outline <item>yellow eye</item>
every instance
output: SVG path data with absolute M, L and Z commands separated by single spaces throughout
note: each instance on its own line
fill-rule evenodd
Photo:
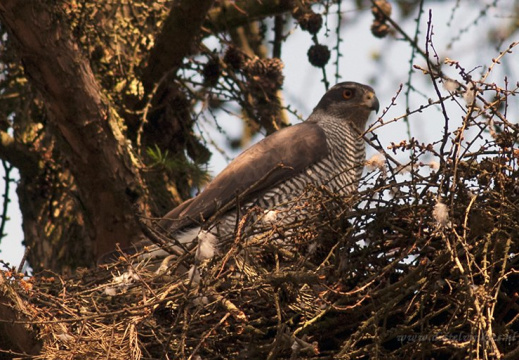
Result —
M 351 89 L 345 89 L 344 91 L 343 89 L 342 95 L 344 99 L 348 100 L 352 98 L 354 94 L 354 91 Z

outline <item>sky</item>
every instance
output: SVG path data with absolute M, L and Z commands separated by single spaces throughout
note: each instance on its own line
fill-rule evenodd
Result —
M 410 67 L 411 47 L 398 36 L 379 39 L 371 35 L 370 28 L 373 18 L 369 9 L 358 11 L 349 2 L 342 5 L 342 21 L 340 50 L 341 54 L 339 69 L 342 81 L 355 81 L 373 85 L 383 110 L 388 107 L 402 84 L 404 89 L 384 116 L 385 123 L 404 114 L 407 106 L 404 93 Z M 508 28 L 513 19 L 508 15 L 514 5 L 514 0 L 497 1 L 497 8 L 485 8 L 491 1 L 460 1 L 456 11 L 452 11 L 454 1 L 436 2 L 425 2 L 423 15 L 420 23 L 419 46 L 425 49 L 425 36 L 430 15 L 433 28 L 433 44 L 440 59 L 449 58 L 460 62 L 465 69 L 471 70 L 475 79 L 479 79 L 494 58 L 514 40 L 519 42 L 519 36 L 506 40 L 498 50 L 495 41 L 488 45 L 488 29 L 493 28 L 493 34 L 497 37 Z M 284 88 L 285 102 L 291 105 L 303 118 L 307 118 L 325 91 L 321 70 L 313 67 L 308 63 L 306 54 L 311 43 L 310 34 L 296 30 L 283 47 L 282 58 L 285 65 L 284 73 L 285 77 Z M 13 185 L 10 195 L 10 218 L 6 231 L 7 235 L 0 245 L 0 259 L 17 266 L 22 258 L 24 250 L 22 245 L 23 235 L 17 197 Z M 441 138 L 443 133 L 443 119 L 439 107 L 432 107 L 409 118 L 410 134 L 422 142 L 429 143 Z M 512 85 L 519 81 L 519 46 L 503 58 L 500 65 L 496 65 L 489 78 L 503 87 L 505 75 Z M 430 78 L 419 70 L 412 73 L 413 84 L 417 90 L 409 96 L 409 108 L 414 109 L 436 97 Z M 384 147 L 408 138 L 408 127 L 401 119 L 374 131 Z M 214 123 L 208 119 L 201 126 L 205 135 L 209 134 L 216 144 L 225 149 L 228 157 L 232 158 L 240 152 L 228 149 L 225 136 L 218 132 Z M 231 137 L 238 137 L 242 130 L 242 123 L 237 119 L 222 115 L 217 121 Z M 452 129 L 460 124 L 465 111 L 461 97 L 458 103 L 451 101 L 447 103 Z M 338 40 L 334 32 L 337 16 L 333 14 L 328 17 L 330 31 L 327 37 L 323 28 L 318 35 L 319 42 L 333 48 Z M 410 36 L 414 36 L 416 24 L 415 14 L 405 21 L 398 21 L 402 17 L 394 7 L 392 16 Z M 226 165 L 228 159 L 214 150 L 210 165 L 211 174 L 218 174 Z M 332 86 L 335 82 L 334 78 L 335 68 L 331 60 L 325 71 Z M 452 78 L 462 81 L 454 68 L 445 65 L 441 68 Z M 510 104 L 510 119 L 517 118 L 519 107 L 517 101 Z M 411 64 L 426 67 L 424 60 L 417 55 Z M 399 154 L 401 162 L 408 161 L 408 154 Z M 378 151 L 367 147 L 368 158 Z M 481 10 L 486 10 L 489 16 L 480 17 Z M 299 119 L 292 117 L 290 122 L 297 123 Z M 442 88 L 442 94 L 447 95 L 448 91 Z M 377 117 L 372 116 L 372 124 Z M 436 161 L 432 158 L 425 161 Z

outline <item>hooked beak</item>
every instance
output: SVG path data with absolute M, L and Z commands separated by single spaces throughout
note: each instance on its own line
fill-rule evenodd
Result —
M 366 92 L 365 97 L 365 103 L 370 109 L 371 110 L 375 111 L 375 113 L 378 113 L 380 105 L 378 100 L 374 93 L 375 92 Z

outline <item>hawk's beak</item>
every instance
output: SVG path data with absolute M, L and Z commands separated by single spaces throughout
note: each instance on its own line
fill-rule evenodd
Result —
M 380 105 L 379 106 L 379 102 L 377 98 L 373 92 L 367 92 L 365 95 L 365 102 L 366 104 L 370 109 L 375 111 L 375 113 L 378 113 Z

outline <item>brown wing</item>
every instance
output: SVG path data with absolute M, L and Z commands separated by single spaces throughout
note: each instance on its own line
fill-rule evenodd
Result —
M 324 132 L 318 125 L 312 122 L 307 122 L 285 128 L 265 138 L 238 156 L 218 175 L 213 179 L 199 195 L 181 204 L 163 217 L 159 224 L 164 228 L 179 229 L 202 222 L 210 217 L 223 206 L 227 206 L 239 197 L 240 202 L 245 202 L 261 191 L 273 186 L 302 171 L 328 154 L 328 149 Z

